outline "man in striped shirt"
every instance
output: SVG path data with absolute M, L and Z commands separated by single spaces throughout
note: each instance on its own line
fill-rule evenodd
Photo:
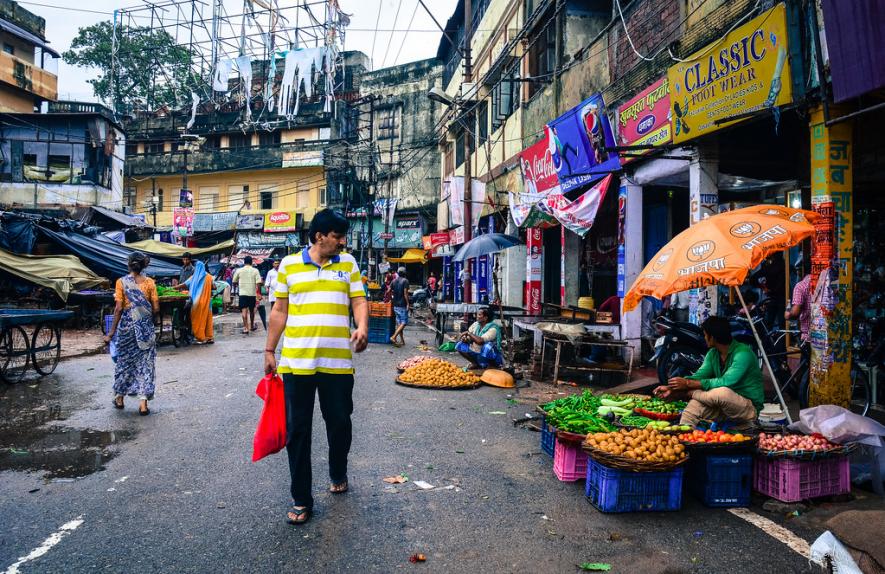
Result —
M 357 264 L 352 255 L 340 253 L 345 246 L 348 223 L 344 217 L 327 208 L 316 214 L 308 230 L 310 247 L 283 259 L 279 267 L 275 292 L 277 299 L 272 308 L 264 358 L 266 373 L 279 372 L 283 377 L 286 407 L 287 447 L 293 505 L 286 518 L 290 524 L 305 524 L 312 514 L 311 433 L 315 394 L 319 395 L 321 411 L 326 424 L 329 450 L 330 493 L 344 493 L 348 489 L 347 460 L 351 444 L 352 428 L 350 417 L 353 409 L 352 394 L 354 382 L 351 347 L 358 353 L 366 348 L 369 322 L 368 307 Z M 282 335 L 283 343 L 279 365 L 274 353 Z M 350 331 L 350 308 L 358 325 L 354 333 Z

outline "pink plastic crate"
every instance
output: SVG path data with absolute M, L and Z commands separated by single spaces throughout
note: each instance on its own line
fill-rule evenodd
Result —
M 817 497 L 837 495 L 850 492 L 850 468 L 847 456 L 836 456 L 813 461 L 807 461 L 784 458 L 772 458 L 757 456 L 754 462 L 754 490 L 783 502 L 796 502 Z
M 560 442 L 558 439 L 555 441 L 553 467 L 554 473 L 560 481 L 572 481 L 585 480 L 587 473 L 587 455 L 579 446 Z

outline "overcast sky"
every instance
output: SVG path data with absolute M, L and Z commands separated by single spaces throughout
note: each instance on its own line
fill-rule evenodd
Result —
M 340 0 L 341 10 L 353 16 L 345 38 L 345 49 L 361 51 L 372 56 L 373 46 L 375 67 L 379 68 L 435 56 L 441 35 L 436 26 L 417 0 Z M 37 0 L 33 3 L 19 0 L 23 7 L 46 19 L 46 34 L 51 46 L 60 52 L 67 50 L 79 29 L 103 20 L 111 20 L 114 10 L 141 5 L 131 0 Z M 86 81 L 90 76 L 90 71 L 68 66 L 63 61 L 59 63 L 59 99 L 94 100 L 91 87 Z M 425 4 L 432 10 L 438 22 L 444 26 L 454 9 L 458 0 L 425 0 Z M 243 0 L 224 0 L 229 14 L 242 13 Z M 279 0 L 280 6 L 291 6 L 301 3 L 301 0 Z M 207 6 L 207 16 L 210 12 L 211 0 L 203 0 Z M 319 15 L 323 12 L 316 5 L 313 10 Z

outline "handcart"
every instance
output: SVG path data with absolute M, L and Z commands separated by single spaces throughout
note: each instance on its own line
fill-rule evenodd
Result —
M 3 308 L 0 312 L 0 378 L 8 383 L 18 383 L 24 376 L 30 364 L 41 375 L 48 375 L 54 371 L 59 361 L 61 345 L 61 332 L 60 325 L 72 317 L 74 312 L 65 310 L 54 310 Z M 33 327 L 30 336 L 26 330 L 28 326 Z

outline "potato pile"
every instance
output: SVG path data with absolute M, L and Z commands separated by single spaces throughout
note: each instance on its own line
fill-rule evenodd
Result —
M 686 457 L 685 448 L 679 441 L 677 437 L 662 434 L 652 429 L 622 429 L 618 432 L 589 434 L 583 443 L 586 447 L 629 458 L 640 461 L 653 462 L 678 462 Z
M 407 383 L 429 386 L 446 387 L 461 387 L 474 386 L 479 383 L 479 377 L 472 373 L 465 372 L 450 362 L 435 358 L 431 358 L 409 368 L 400 376 L 400 380 Z

